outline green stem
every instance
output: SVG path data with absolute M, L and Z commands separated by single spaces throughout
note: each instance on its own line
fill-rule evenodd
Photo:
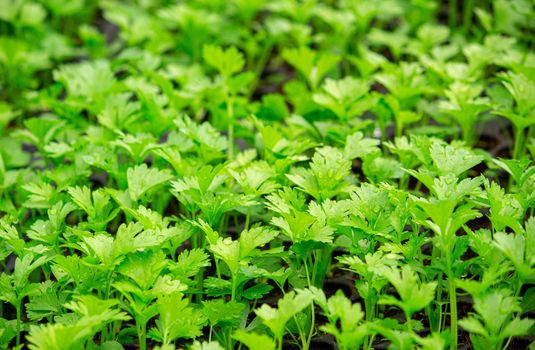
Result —
M 415 333 L 413 332 L 412 321 L 411 317 L 412 317 L 409 313 L 405 312 L 406 320 L 407 329 L 410 334 L 411 334 Z
M 231 160 L 234 158 L 234 117 L 233 104 L 233 100 L 232 96 L 227 92 L 229 91 L 225 91 L 227 108 L 228 128 L 227 133 L 228 131 L 228 159 Z
M 137 329 L 139 345 L 140 350 L 146 350 L 146 327 L 145 323 L 141 323 L 140 325 L 138 322 Z
M 443 272 L 438 272 L 438 281 L 436 297 L 436 307 L 434 310 L 432 304 L 429 305 L 430 314 L 429 315 L 430 323 L 430 327 L 432 332 L 442 332 L 442 303 L 443 281 Z M 440 259 L 440 255 L 441 251 L 437 248 L 434 245 L 431 254 L 432 261 L 437 261 Z M 436 314 L 438 309 L 438 315 Z
M 311 286 L 311 280 L 309 275 L 309 271 L 307 261 L 307 259 L 303 259 L 303 262 L 305 270 L 307 280 L 307 284 L 310 289 Z
M 250 207 L 247 207 L 247 212 L 245 220 L 244 229 L 244 230 L 248 230 L 249 229 L 250 219 Z
M 518 275 L 516 277 L 515 283 L 516 282 L 515 292 L 514 294 L 515 298 L 518 298 L 521 292 L 521 291 L 523 284 Z M 502 349 L 505 350 L 509 348 L 509 345 L 513 338 L 512 336 L 509 336 L 506 343 L 503 347 Z M 503 340 L 502 343 L 503 345 Z
M 231 300 L 234 301 L 236 296 L 237 284 L 237 278 L 235 274 L 233 272 L 232 277 L 232 285 Z
M 312 285 L 316 286 L 320 286 L 319 285 L 316 281 L 317 277 L 317 268 L 318 270 L 317 264 L 318 260 L 316 256 L 316 252 L 314 251 L 313 250 L 312 257 L 313 261 L 312 262 L 312 270 L 311 281 Z
M 301 336 L 302 338 L 303 349 L 307 349 L 309 348 L 309 344 L 313 335 L 314 330 L 315 316 L 314 309 L 314 305 L 312 302 L 311 307 L 311 320 L 309 333 L 305 340 L 304 334 Z M 307 259 L 305 259 L 307 258 L 303 259 L 303 263 L 305 270 L 307 281 L 308 288 L 310 288 L 312 284 L 311 283 L 311 279 L 309 275 L 309 271 Z M 300 335 L 302 333 L 300 329 L 299 323 L 296 318 L 296 324 L 297 324 L 300 331 Z
M 219 279 L 221 278 L 221 274 L 219 264 L 218 259 L 214 259 L 214 261 L 216 269 L 216 274 Z
M 457 23 L 457 0 L 449 0 L 449 15 L 448 19 L 449 25 L 453 30 Z
M 443 285 L 442 287 L 443 279 L 443 273 L 441 272 L 437 275 L 439 276 L 438 280 L 437 297 L 439 311 L 439 315 L 438 319 L 439 323 L 436 332 L 440 332 L 442 327 L 442 295 Z
M 368 347 L 369 349 L 373 349 L 373 346 L 372 346 L 374 342 L 376 335 L 375 333 L 371 335 L 369 341 Z
M 406 191 L 408 189 L 408 185 L 410 180 L 408 173 L 404 172 L 403 173 L 403 174 L 399 181 L 399 188 Z
M 523 146 L 525 138 L 525 128 L 515 127 L 515 141 L 514 145 L 513 158 L 519 160 L 520 160 L 523 155 L 524 151 L 524 147 Z
M 119 320 L 112 323 L 112 333 L 111 333 L 113 336 L 112 340 L 116 340 L 116 338 L 115 338 L 121 328 L 122 324 L 122 321 Z
M 280 334 L 277 338 L 277 343 L 278 347 L 277 348 L 278 350 L 282 350 L 282 342 L 283 336 L 281 335 Z
M 261 77 L 261 75 L 269 59 L 273 46 L 273 41 L 268 39 L 268 42 L 264 45 L 263 50 L 254 70 L 254 76 L 253 80 L 250 85 L 249 91 L 247 93 L 247 98 L 251 97 L 255 91 L 257 87 Z
M 368 323 L 372 322 L 374 318 L 374 308 L 375 308 L 373 300 L 374 296 L 372 295 L 366 298 L 364 302 L 365 304 L 365 318 Z M 366 348 L 368 349 L 372 349 L 372 345 L 374 340 L 374 337 L 368 338 L 370 336 L 366 335 L 365 337 L 364 344 L 366 344 Z
M 21 322 L 22 315 L 22 309 L 21 311 L 22 306 L 20 301 L 18 301 L 16 307 L 16 332 L 17 330 L 16 338 L 16 342 L 17 348 L 20 344 L 20 340 L 22 321 Z
M 311 307 L 311 316 L 310 329 L 307 341 L 307 345 L 306 348 L 309 348 L 310 343 L 314 333 L 315 319 L 315 312 L 314 305 L 313 301 L 310 307 Z
M 396 137 L 399 138 L 403 135 L 403 123 L 400 116 L 399 115 L 396 119 Z
M 110 270 L 107 276 L 104 294 L 104 298 L 105 300 L 109 299 L 111 287 L 111 282 L 113 275 L 113 270 Z M 109 328 L 113 325 L 106 325 L 102 330 L 101 335 L 102 339 L 107 340 L 109 340 L 109 333 L 108 328 Z
M 467 146 L 472 146 L 474 141 L 475 135 L 474 130 L 475 124 L 470 125 L 462 126 L 462 134 L 463 140 Z
M 234 122 L 231 120 L 229 120 L 228 129 L 228 159 L 231 160 L 234 158 Z
M 203 298 L 203 285 L 204 277 L 203 279 L 205 269 L 203 268 L 201 268 L 197 274 L 195 278 L 197 281 L 197 289 L 199 292 L 198 294 L 197 292 L 195 299 L 197 303 L 198 303 L 202 302 Z
M 473 0 L 465 0 L 463 12 L 464 32 L 468 33 L 471 27 L 472 22 L 473 8 Z
M 457 312 L 457 305 L 456 286 L 451 266 L 451 257 L 448 257 L 448 284 L 449 288 L 450 310 L 450 325 L 452 338 L 452 342 L 450 346 L 450 350 L 456 350 L 457 348 L 458 335 Z

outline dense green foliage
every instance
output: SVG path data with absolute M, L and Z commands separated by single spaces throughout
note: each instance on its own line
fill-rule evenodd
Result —
M 0 0 L 0 348 L 59 349 L 252 349 L 398 349 L 526 349 L 534 335 L 535 283 L 535 6 L 532 0 L 194 0 L 174 2 L 162 0 Z

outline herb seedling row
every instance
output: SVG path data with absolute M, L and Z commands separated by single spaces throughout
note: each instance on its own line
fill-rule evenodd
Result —
M 0 0 L 0 348 L 42 350 L 158 350 L 429 349 L 531 349 L 535 347 L 535 164 L 535 5 L 529 0 L 414 1 L 410 0 L 253 0 L 123 1 L 109 0 Z

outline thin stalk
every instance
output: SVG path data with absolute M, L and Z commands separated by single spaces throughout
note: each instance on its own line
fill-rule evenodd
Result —
M 232 96 L 228 92 L 226 87 L 225 90 L 225 96 L 227 107 L 228 129 L 227 131 L 228 135 L 228 159 L 231 160 L 234 158 L 234 117 L 233 104 L 233 100 Z
M 364 302 L 365 304 L 365 318 L 367 322 L 371 322 L 374 318 L 374 311 L 375 307 L 373 301 L 373 295 L 367 297 Z M 372 345 L 374 340 L 374 338 L 367 335 L 366 335 L 364 340 L 364 344 L 366 344 L 366 348 L 368 349 L 372 349 Z
M 249 91 L 247 93 L 247 98 L 250 98 L 252 96 L 256 89 L 260 80 L 262 74 L 271 54 L 273 46 L 273 40 L 268 40 L 268 42 L 264 45 L 263 50 L 254 70 L 254 76 L 253 80 L 250 85 Z
M 449 14 L 448 19 L 449 25 L 453 30 L 457 23 L 457 0 L 449 0 Z
M 463 13 L 463 17 L 464 29 L 465 33 L 468 33 L 471 27 L 472 21 L 473 9 L 474 1 L 472 0 L 465 0 L 464 5 Z
M 450 346 L 450 350 L 456 350 L 457 348 L 458 335 L 457 314 L 457 305 L 456 286 L 454 278 L 452 271 L 451 261 L 451 257 L 448 255 L 448 272 L 447 274 L 449 291 L 450 307 L 450 325 L 452 338 L 452 342 Z
M 519 160 L 523 156 L 524 150 L 525 132 L 525 128 L 515 127 L 515 141 L 514 145 L 513 158 Z
M 409 182 L 409 177 L 408 173 L 404 172 L 402 176 L 399 181 L 399 188 L 402 190 L 407 190 Z
M 113 274 L 113 270 L 110 270 L 107 276 L 104 294 L 104 298 L 105 300 L 109 299 L 111 287 L 111 282 Z M 102 338 L 102 339 L 109 340 L 108 337 L 109 334 L 108 329 L 112 325 L 106 325 L 102 330 L 101 334 Z
M 369 349 L 372 349 L 372 346 L 376 336 L 376 334 L 372 334 L 370 337 L 369 343 L 368 346 L 369 344 Z
M 114 338 L 117 334 L 121 328 L 122 324 L 122 321 L 119 320 L 112 323 L 112 333 L 111 333 L 113 336 L 112 340 L 116 340 Z
M 314 251 L 313 250 L 312 259 L 313 259 L 312 266 L 312 274 L 311 279 L 312 285 L 313 285 L 317 286 L 316 281 L 316 280 L 317 264 L 318 260 L 316 256 L 316 252 Z M 310 284 L 309 287 L 310 289 Z
M 403 123 L 400 116 L 399 115 L 396 119 L 396 135 L 394 135 L 398 138 L 402 136 L 403 134 Z
M 250 207 L 248 207 L 247 210 L 246 218 L 245 219 L 244 230 L 248 230 L 249 229 L 250 219 Z
M 219 232 L 226 232 L 228 228 L 229 220 L 229 215 L 224 215 L 223 219 L 221 220 L 220 225 Z
M 527 136 L 528 134 L 528 140 L 530 140 L 534 138 L 535 138 L 535 128 L 532 124 L 528 129 Z
M 520 279 L 518 275 L 516 277 L 515 283 L 516 282 L 515 292 L 514 294 L 515 298 L 518 298 L 521 292 L 522 287 L 523 283 Z M 509 345 L 512 340 L 512 336 L 509 336 L 505 345 L 502 349 L 505 350 L 509 348 Z
M 137 327 L 138 339 L 140 350 L 146 350 L 146 326 L 143 322 L 143 324 L 137 323 Z
M 443 285 L 442 287 L 443 279 L 443 274 L 442 272 L 437 276 L 439 276 L 438 281 L 438 287 L 437 298 L 439 310 L 439 322 L 437 332 L 440 332 L 442 327 L 442 293 Z
M 302 339 L 303 350 L 304 349 L 308 349 L 308 346 L 306 346 L 305 335 L 303 330 L 298 320 L 297 319 L 296 315 L 292 316 L 298 331 L 300 339 Z M 294 337 L 290 331 L 289 334 L 293 337 L 295 342 L 297 343 L 298 342 L 295 336 Z
M 219 279 L 221 279 L 221 273 L 218 261 L 218 259 L 214 259 L 216 270 L 216 274 Z
M 233 272 L 232 277 L 232 285 L 231 300 L 234 301 L 236 296 L 237 284 L 237 278 Z
M 203 283 L 204 279 L 203 278 L 205 269 L 203 268 L 201 268 L 197 274 L 196 276 L 197 284 L 197 290 L 200 292 L 195 294 L 195 299 L 197 303 L 200 303 L 202 300 L 203 287 Z
M 443 272 L 439 272 L 437 277 L 438 281 L 437 289 L 436 300 L 438 310 L 438 317 L 429 318 L 433 320 L 432 324 L 430 321 L 430 327 L 433 332 L 442 332 L 442 306 L 443 276 Z M 433 245 L 432 252 L 432 260 L 434 261 L 440 259 L 440 255 L 441 251 L 434 246 Z M 435 312 L 430 305 L 429 308 L 435 317 Z M 438 320 L 438 324 L 439 325 L 435 324 L 435 320 Z
M 462 127 L 461 125 L 462 131 L 462 136 L 463 140 L 467 146 L 472 146 L 474 141 L 475 137 L 474 129 L 475 125 L 463 125 Z
M 312 303 L 310 307 L 311 307 L 311 320 L 309 333 L 307 338 L 302 337 L 303 339 L 303 349 L 308 349 L 312 336 L 313 336 L 315 319 L 314 304 Z M 311 285 L 311 280 L 309 276 L 309 271 L 307 261 L 307 259 L 304 259 L 303 261 L 306 273 L 308 286 L 310 289 Z M 299 324 L 296 320 L 296 323 L 299 327 Z M 315 261 L 314 263 L 314 268 L 315 266 Z
M 234 211 L 233 218 L 235 230 L 235 234 L 238 236 L 240 228 L 238 213 Z
M 307 279 L 307 284 L 310 289 L 311 284 L 311 280 L 309 275 L 309 271 L 307 261 L 307 259 L 303 259 L 303 262 Z
M 314 303 L 312 302 L 310 306 L 311 310 L 311 316 L 310 329 L 306 344 L 307 345 L 303 344 L 305 349 L 308 349 L 313 335 L 314 334 L 315 316 Z
M 22 321 L 21 322 L 22 315 L 22 309 L 21 311 L 22 306 L 20 301 L 18 301 L 16 307 L 16 332 L 17 330 L 16 338 L 16 342 L 17 348 L 20 344 L 20 340 Z
M 195 232 L 191 238 L 190 241 L 193 249 L 200 248 L 202 248 L 202 236 L 200 232 Z M 195 275 L 194 280 L 199 291 L 202 291 L 203 281 L 203 276 L 204 270 L 200 269 L 198 273 Z M 198 294 L 192 294 L 189 296 L 190 300 L 196 299 L 194 300 L 199 303 L 202 299 L 201 293 L 196 293 Z
M 412 323 L 411 315 L 410 315 L 406 312 L 405 311 L 406 321 L 407 329 L 410 334 L 414 334 Z

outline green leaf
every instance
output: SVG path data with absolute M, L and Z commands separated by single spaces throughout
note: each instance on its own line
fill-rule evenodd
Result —
M 285 296 L 278 301 L 278 309 L 274 308 L 264 303 L 260 308 L 255 310 L 256 314 L 273 333 L 277 339 L 280 339 L 284 333 L 286 323 L 293 317 L 310 305 L 313 300 L 313 296 L 308 290 L 297 290 L 288 292 Z
M 34 208 L 45 209 L 51 207 L 53 203 L 56 193 L 54 187 L 47 183 L 42 182 L 38 183 L 28 183 L 21 187 L 26 191 L 30 193 L 24 205 L 28 208 Z
M 396 268 L 391 268 L 383 270 L 382 273 L 396 289 L 399 294 L 401 301 L 389 296 L 383 296 L 380 302 L 387 304 L 393 304 L 398 306 L 404 310 L 407 314 L 409 318 L 416 312 L 422 309 L 434 300 L 437 283 L 436 281 L 425 283 L 421 283 L 417 275 L 409 265 L 404 265 L 400 270 Z
M 313 100 L 319 105 L 332 111 L 341 121 L 346 121 L 354 117 L 359 117 L 368 109 L 372 107 L 373 99 L 368 98 L 369 85 L 366 81 L 358 80 L 352 77 L 346 77 L 340 80 L 327 79 L 324 84 L 321 93 L 314 93 Z
M 256 114 L 258 118 L 262 120 L 277 121 L 282 121 L 290 117 L 290 112 L 283 96 L 276 94 L 267 94 L 262 96 L 261 104 L 257 113 Z
M 430 151 L 433 161 L 438 170 L 439 174 L 442 175 L 452 174 L 458 176 L 477 165 L 483 160 L 483 156 L 476 155 L 472 152 L 463 148 L 450 145 L 444 145 L 438 142 L 434 142 L 431 146 Z
M 236 273 L 240 263 L 240 244 L 238 241 L 234 241 L 228 237 L 226 238 L 219 238 L 215 244 L 210 246 L 210 250 L 214 253 L 215 257 L 224 261 L 228 266 L 233 273 Z
M 7 350 L 10 341 L 16 337 L 17 331 L 16 320 L 8 320 L 1 318 L 0 319 L 0 346 L 4 346 Z
M 334 336 L 338 344 L 341 349 L 355 349 L 360 348 L 366 334 L 366 327 L 360 324 L 364 317 L 364 313 L 361 309 L 360 303 L 352 304 L 350 300 L 339 290 L 336 294 L 327 300 L 323 300 L 319 305 L 323 308 L 326 315 L 329 321 L 328 323 L 320 327 L 320 329 Z M 320 299 L 325 299 L 322 291 L 318 290 Z
M 202 301 L 203 307 L 202 311 L 207 318 L 209 322 L 212 327 L 218 325 L 238 326 L 245 310 L 245 305 L 234 301 L 227 301 L 223 299 L 218 299 L 214 300 Z
M 473 317 L 468 317 L 459 321 L 459 325 L 463 328 L 471 333 L 476 334 L 478 334 L 484 336 L 488 336 L 487 332 L 483 324 L 477 319 Z
M 339 60 L 339 56 L 326 52 L 318 52 L 308 48 L 308 47 L 303 46 L 298 49 L 285 49 L 282 54 L 283 58 L 303 75 L 313 90 L 314 90 L 326 74 L 335 67 Z
M 173 178 L 168 170 L 162 170 L 155 168 L 148 168 L 146 164 L 143 164 L 127 169 L 128 188 L 130 196 L 133 201 L 136 201 L 145 193 L 165 183 Z
M 361 132 L 357 132 L 347 136 L 345 145 L 344 150 L 345 155 L 347 159 L 363 158 L 367 155 L 375 153 L 379 151 L 378 144 L 379 146 L 379 140 L 374 139 L 370 138 L 364 138 L 364 136 Z
M 200 310 L 196 310 L 189 306 L 188 300 L 183 298 L 182 294 L 178 293 L 161 296 L 158 300 L 159 317 L 156 321 L 156 327 L 151 329 L 149 334 L 152 338 L 163 342 L 163 346 L 170 344 L 179 338 L 194 338 L 201 335 L 201 328 L 206 322 L 206 318 Z
M 214 341 L 208 342 L 205 341 L 201 343 L 199 341 L 195 341 L 192 345 L 190 349 L 191 350 L 226 350 L 219 343 Z
M 91 195 L 91 191 L 88 187 L 84 186 L 85 187 L 72 187 L 67 190 L 72 199 L 75 204 L 87 213 L 90 217 L 94 217 L 96 214 L 95 209 L 94 211 Z
M 109 92 L 115 89 L 117 82 L 114 76 L 108 61 L 101 60 L 92 62 L 85 62 L 77 64 L 70 64 L 61 66 L 60 68 L 53 72 L 54 79 L 65 86 L 69 96 L 87 98 L 84 102 L 89 105 L 89 103 L 98 101 Z
M 156 253 L 151 251 L 147 251 L 145 252 L 137 252 L 133 254 L 129 254 L 121 263 L 118 267 L 117 271 L 135 281 L 142 290 L 148 290 L 154 283 L 162 271 L 167 265 L 166 255 L 161 252 Z
M 531 281 L 535 279 L 535 269 L 534 267 L 535 263 L 533 255 L 526 255 L 526 237 L 518 234 L 508 234 L 501 232 L 497 232 L 494 236 L 494 240 L 493 244 L 496 248 L 504 253 L 513 263 L 520 277 L 524 281 Z M 532 244 L 534 237 L 529 237 Z M 533 236 L 533 232 L 529 234 Z
M 171 267 L 171 271 L 175 277 L 181 280 L 194 276 L 203 268 L 211 265 L 208 254 L 202 249 L 198 248 L 195 248 L 190 250 L 186 250 L 179 255 L 176 263 Z
M 507 337 L 522 336 L 528 334 L 535 323 L 535 320 L 525 318 L 523 319 L 515 318 L 504 328 L 501 334 L 503 337 Z
M 266 226 L 255 226 L 248 230 L 245 230 L 241 232 L 239 240 L 240 244 L 240 256 L 243 257 L 253 255 L 253 251 L 257 248 L 262 247 L 266 244 L 270 242 L 276 237 L 278 236 L 278 232 Z
M 114 94 L 107 96 L 103 108 L 97 116 L 99 123 L 113 131 L 118 132 L 125 129 L 128 130 L 141 116 L 140 110 L 142 105 L 138 102 L 131 102 L 132 97 L 132 93 L 122 93 L 120 94 Z
M 347 159 L 341 151 L 335 148 L 329 147 L 324 147 L 317 150 L 312 159 L 309 169 L 303 168 L 294 168 L 292 172 L 286 175 L 288 179 L 298 186 L 301 190 L 311 195 L 316 199 L 320 201 L 334 197 L 339 193 L 347 190 L 349 186 L 345 179 L 349 176 L 351 168 L 351 161 Z
M 249 300 L 254 300 L 261 299 L 263 296 L 268 294 L 273 288 L 270 284 L 261 283 L 253 286 L 244 290 L 241 294 L 243 297 Z
M 269 336 L 248 331 L 243 330 L 239 330 L 234 333 L 233 338 L 234 338 L 247 346 L 251 350 L 276 350 L 276 342 L 271 338 Z
M 511 72 L 508 72 L 501 75 L 504 79 L 504 85 L 516 102 L 515 112 L 512 116 L 506 113 L 502 114 L 509 117 L 518 128 L 523 129 L 535 123 L 535 81 L 531 78 L 524 74 L 519 74 Z
M 66 301 L 67 297 L 66 293 L 58 290 L 59 285 L 50 281 L 46 281 L 38 285 L 38 294 L 30 296 L 30 300 L 25 306 L 27 315 L 31 320 L 38 321 L 44 318 L 59 315 L 63 312 L 63 305 Z
M 243 69 L 245 62 L 243 55 L 238 51 L 236 47 L 232 46 L 227 49 L 226 50 L 218 46 L 210 45 L 205 45 L 203 48 L 203 59 L 211 66 L 217 69 L 220 74 L 225 78 L 227 78 L 239 72 Z
M 511 291 L 504 289 L 494 289 L 485 294 L 474 297 L 474 308 L 477 312 L 477 314 L 461 320 L 458 322 L 462 327 L 474 334 L 481 335 L 487 345 L 493 347 L 500 346 L 505 338 L 513 336 L 519 336 L 528 334 L 535 321 L 526 318 L 522 319 L 514 314 L 521 310 L 517 298 L 512 296 Z
M 115 300 L 101 300 L 91 295 L 77 297 L 79 298 L 66 305 L 66 307 L 74 311 L 81 316 L 73 322 L 67 323 L 42 324 L 37 326 L 33 325 L 30 328 L 30 332 L 27 338 L 30 350 L 43 350 L 78 349 L 83 348 L 85 342 L 93 337 L 95 333 L 108 323 L 115 321 L 125 321 L 129 319 L 127 315 L 117 309 L 112 309 L 118 302 Z

